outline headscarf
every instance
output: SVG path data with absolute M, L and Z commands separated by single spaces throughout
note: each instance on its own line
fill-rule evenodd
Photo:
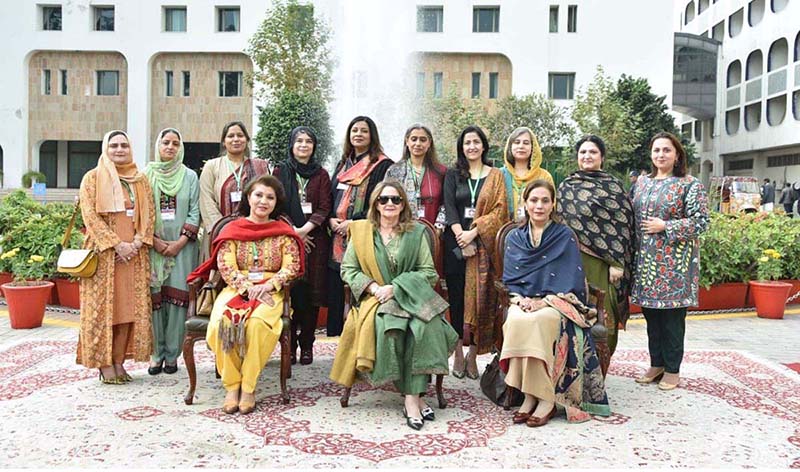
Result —
M 123 181 L 132 186 L 134 194 L 138 199 L 135 203 L 134 220 L 135 233 L 140 235 L 144 234 L 147 225 L 145 220 L 150 213 L 152 201 L 140 197 L 146 195 L 147 181 L 145 175 L 139 171 L 133 159 L 133 153 L 131 141 L 125 132 L 118 130 L 112 130 L 105 134 L 102 144 L 102 152 L 99 158 L 97 168 L 97 182 L 95 200 L 96 213 L 105 214 L 126 211 L 123 185 Z M 113 133 L 122 134 L 128 140 L 131 158 L 130 162 L 123 164 L 115 164 L 108 156 L 108 149 L 110 138 Z
M 318 140 L 316 134 L 313 129 L 307 126 L 298 126 L 291 131 L 287 154 L 287 158 L 278 166 L 279 171 L 278 178 L 286 190 L 287 202 L 286 208 L 289 216 L 294 226 L 301 227 L 306 221 L 306 217 L 302 210 L 299 194 L 299 189 L 297 181 L 297 176 L 305 179 L 309 179 L 318 172 L 321 167 L 314 157 L 318 146 Z M 304 164 L 300 162 L 294 157 L 293 150 L 293 146 L 297 137 L 301 133 L 307 134 L 313 142 L 314 147 L 308 163 Z
M 541 149 L 536 136 L 529 127 L 522 127 L 531 137 L 531 153 L 528 172 L 522 177 L 517 177 L 513 163 L 515 159 L 511 153 L 511 137 L 514 133 L 511 134 L 507 139 L 504 151 L 504 176 L 506 183 L 509 212 L 514 219 L 513 213 L 516 208 L 515 202 L 518 202 L 526 184 L 534 180 L 540 179 L 548 181 L 553 185 L 553 179 L 549 172 L 545 169 L 541 168 L 543 158 Z
M 155 208 L 155 234 L 162 237 L 163 223 L 160 210 L 162 193 L 172 197 L 176 196 L 182 185 L 187 168 L 183 165 L 184 153 L 184 146 L 182 136 L 178 130 L 171 128 L 167 128 L 158 133 L 155 145 L 155 161 L 149 163 L 145 172 L 152 188 Z M 151 286 L 159 288 L 169 275 L 175 263 L 175 257 L 166 257 L 152 249 L 151 254 Z M 160 143 L 166 132 L 176 133 L 180 141 L 180 146 L 174 158 L 169 161 L 162 161 L 160 153 Z

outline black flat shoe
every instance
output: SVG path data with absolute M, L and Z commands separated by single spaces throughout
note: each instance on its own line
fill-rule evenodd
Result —
M 150 366 L 148 369 L 148 374 L 153 376 L 161 373 L 163 369 L 164 362 L 163 360 L 156 366 Z
M 165 364 L 163 371 L 167 374 L 173 374 L 177 372 L 178 370 L 177 361 L 176 363 L 172 365 L 168 364 Z
M 406 419 L 407 425 L 411 428 L 418 431 L 423 427 L 424 423 L 423 419 L 419 418 L 409 417 L 404 406 L 403 410 L 403 414 Z
M 435 414 L 434 410 L 430 407 L 429 406 L 421 410 L 421 414 L 424 421 L 434 421 L 435 419 Z

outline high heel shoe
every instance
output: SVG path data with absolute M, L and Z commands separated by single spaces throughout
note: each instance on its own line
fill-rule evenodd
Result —
M 423 427 L 424 423 L 423 418 L 417 418 L 408 416 L 406 408 L 404 406 L 403 410 L 403 414 L 406 420 L 407 425 L 411 428 L 418 431 Z
M 254 394 L 252 401 L 243 399 L 244 394 L 240 399 L 238 405 L 240 414 L 246 415 L 254 411 L 256 403 Z
M 552 409 L 548 414 L 543 417 L 537 417 L 532 415 L 527 419 L 526 424 L 529 427 L 538 427 L 546 425 L 549 421 L 551 419 L 555 416 L 557 410 L 555 404 Z
M 163 370 L 165 374 L 173 374 L 177 372 L 178 371 L 177 360 L 176 360 L 174 364 L 169 364 L 165 363 Z
M 647 384 L 659 381 L 663 376 L 664 372 L 664 368 L 660 368 L 655 375 L 649 376 L 643 375 L 635 379 L 635 382 L 641 384 Z
M 431 407 L 427 406 L 420 411 L 421 415 L 424 421 L 434 421 L 435 419 L 435 413 L 434 411 Z
M 674 378 L 676 382 L 667 382 L 666 375 L 664 377 L 658 384 L 658 388 L 661 390 L 666 391 L 675 389 L 680 383 L 680 378 L 678 374 L 668 374 L 671 376 L 670 379 Z
M 469 364 L 468 362 L 465 362 L 465 373 L 466 377 L 467 377 L 474 380 L 479 378 L 480 376 L 479 370 L 476 364 L 476 370 L 474 373 L 470 371 L 467 367 Z
M 165 360 L 164 362 L 163 358 L 158 364 L 159 365 L 151 366 L 148 369 L 148 374 L 152 376 L 158 375 L 162 372 Z
M 99 379 L 101 383 L 105 384 L 114 385 L 118 385 L 122 384 L 122 383 L 117 376 L 116 376 L 112 378 L 106 378 L 103 374 L 101 369 L 99 372 Z

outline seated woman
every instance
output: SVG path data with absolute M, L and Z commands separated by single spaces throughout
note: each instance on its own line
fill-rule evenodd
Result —
M 212 256 L 188 277 L 189 282 L 199 278 L 207 280 L 211 270 L 218 270 L 227 285 L 216 298 L 210 319 L 206 339 L 216 358 L 216 366 L 227 394 L 222 408 L 227 415 L 239 411 L 246 415 L 255 409 L 255 388 L 260 373 L 272 353 L 282 331 L 281 319 L 283 296 L 282 286 L 303 274 L 304 265 L 303 243 L 289 224 L 275 219 L 285 201 L 284 189 L 276 177 L 263 175 L 247 184 L 238 212 L 248 217 L 232 221 L 225 226 L 212 244 Z
M 432 374 L 445 374 L 449 372 L 448 357 L 453 352 L 457 338 L 456 332 L 442 316 L 448 305 L 433 289 L 438 278 L 422 225 L 413 221 L 406 195 L 400 183 L 391 181 L 378 184 L 370 200 L 367 220 L 353 221 L 348 228 L 349 242 L 341 266 L 342 279 L 351 288 L 353 305 L 348 314 L 330 375 L 332 380 L 347 387 L 353 386 L 358 373 L 374 386 L 391 381 L 405 397 L 404 415 L 408 426 L 416 430 L 422 429 L 423 420 L 434 421 L 434 412 L 420 397 L 425 393 Z
M 590 331 L 589 319 L 597 315 L 595 310 L 586 306 L 586 283 L 576 238 L 569 228 L 552 220 L 555 192 L 552 184 L 543 180 L 535 180 L 527 185 L 523 193 L 526 215 L 523 224 L 510 232 L 506 240 L 503 280 L 511 295 L 511 303 L 503 329 L 504 338 L 501 355 L 501 366 L 507 370 L 506 383 L 524 393 L 524 402 L 512 419 L 515 424 L 525 423 L 531 427 L 543 426 L 555 415 L 557 403 L 565 407 L 568 421 L 579 422 L 590 419 L 589 414 L 608 416 L 610 413 L 601 370 Z

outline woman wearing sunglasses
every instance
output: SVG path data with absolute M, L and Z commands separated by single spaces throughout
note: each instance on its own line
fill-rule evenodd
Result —
M 432 375 L 449 373 L 448 358 L 454 349 L 458 335 L 442 315 L 449 305 L 432 289 L 438 279 L 423 226 L 413 220 L 406 194 L 399 182 L 378 183 L 371 197 L 366 220 L 354 221 L 349 225 L 349 243 L 341 264 L 341 276 L 352 292 L 352 307 L 346 319 L 331 373 L 331 379 L 347 387 L 354 385 L 357 371 L 366 376 L 370 384 L 377 386 L 391 381 L 404 396 L 403 412 L 408 426 L 416 430 L 421 429 L 425 421 L 434 421 L 434 412 L 420 396 L 426 391 Z

